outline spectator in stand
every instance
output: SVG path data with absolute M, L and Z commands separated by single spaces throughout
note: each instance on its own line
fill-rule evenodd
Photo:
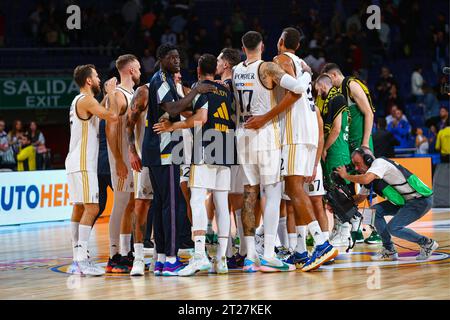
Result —
M 442 106 L 441 107 L 439 113 L 440 120 L 438 124 L 438 129 L 439 131 L 447 127 L 448 125 L 448 120 L 449 112 L 446 107 Z
M 441 157 L 441 162 L 445 163 L 449 163 L 450 157 L 450 128 L 449 119 L 447 116 L 445 124 L 444 123 L 445 127 L 439 131 L 437 136 L 435 149 L 439 151 L 440 151 Z
M 324 56 L 324 55 L 320 48 L 317 47 L 309 50 L 309 54 L 304 58 L 305 63 L 309 66 L 311 67 L 312 71 L 318 74 L 326 62 Z
M 435 147 L 437 138 L 437 129 L 435 125 L 433 123 L 430 127 L 430 131 L 428 139 L 429 143 L 429 153 L 436 153 Z
M 422 76 L 422 67 L 420 66 L 416 66 L 411 76 L 411 93 L 413 97 L 415 102 L 421 102 L 423 98 L 424 93 L 423 90 L 424 80 Z
M 15 156 L 19 152 L 20 144 L 20 139 L 23 133 L 23 128 L 21 120 L 15 120 L 13 124 L 13 128 L 9 131 L 8 136 L 8 143 L 12 148 Z
M 383 156 L 390 158 L 393 158 L 395 155 L 394 147 L 399 145 L 399 141 L 396 139 L 392 133 L 386 130 L 387 124 L 385 118 L 378 118 L 377 123 L 377 131 L 372 135 L 374 148 L 374 154 L 376 158 Z
M 387 130 L 391 132 L 394 136 L 400 143 L 400 147 L 404 148 L 408 147 L 408 138 L 410 130 L 410 125 L 408 121 L 404 119 L 403 120 L 404 115 L 402 111 L 402 110 L 397 108 L 395 112 L 395 116 L 393 117 L 392 122 L 388 124 Z
M 387 101 L 390 94 L 390 90 L 392 86 L 396 84 L 396 82 L 388 67 L 384 66 L 381 68 L 381 72 L 380 77 L 376 85 L 376 89 L 378 101 L 378 105 L 382 105 L 383 107 L 386 111 L 386 114 L 390 112 L 386 110 L 388 105 Z
M 428 139 L 424 136 L 422 128 L 417 128 L 416 131 L 416 137 L 415 141 L 416 153 L 419 154 L 428 154 L 429 150 L 429 144 Z
M 379 38 L 383 46 L 386 51 L 389 49 L 390 45 L 390 29 L 389 25 L 385 22 L 385 18 L 384 15 L 381 15 L 381 20 L 380 29 L 378 29 Z
M 426 121 L 428 121 L 433 118 L 439 116 L 439 102 L 432 88 L 429 86 L 425 84 L 423 87 L 424 95 L 423 105 L 424 109 L 424 117 Z
M 0 169 L 8 169 L 13 170 L 15 166 L 16 161 L 15 160 L 14 153 L 11 147 L 8 142 L 8 138 L 7 134 L 5 130 L 5 121 L 0 119 Z
M 390 123 L 395 119 L 397 110 L 399 109 L 399 106 L 397 104 L 393 104 L 390 109 L 389 112 L 390 113 L 386 118 L 385 117 L 388 127 Z M 403 115 L 402 120 L 408 121 L 405 115 Z
M 398 94 L 398 88 L 396 84 L 394 84 L 390 87 L 389 94 L 387 100 L 386 110 L 386 114 L 389 114 L 392 107 L 393 105 L 402 107 L 404 105 L 403 100 Z
M 23 133 L 20 139 L 20 150 L 17 156 L 17 171 L 36 171 L 36 153 L 35 149 L 31 143 L 30 137 L 28 133 Z
M 45 155 L 47 151 L 47 149 L 45 145 L 45 138 L 42 132 L 38 129 L 37 124 L 35 121 L 31 121 L 30 124 L 29 128 L 27 132 L 28 136 L 30 137 L 32 146 L 35 148 L 36 152 L 36 168 L 37 170 L 41 170 L 45 167 L 44 166 Z
M 121 11 L 124 21 L 129 25 L 131 25 L 137 21 L 141 15 L 143 9 L 140 0 L 128 0 L 122 7 L 122 11 Z

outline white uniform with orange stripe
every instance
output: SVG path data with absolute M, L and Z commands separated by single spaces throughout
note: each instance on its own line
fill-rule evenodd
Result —
M 83 94 L 79 94 L 74 99 L 70 108 L 70 138 L 69 151 L 65 161 L 65 165 L 68 178 L 69 198 L 71 203 L 98 203 L 98 188 L 97 169 L 99 142 L 98 131 L 99 133 L 99 122 L 97 117 L 92 115 L 89 119 L 83 119 L 79 117 L 76 107 L 78 102 L 86 96 Z
M 143 200 L 153 199 L 153 189 L 151 183 L 148 167 L 143 166 L 140 173 L 133 170 L 134 178 L 134 185 L 135 189 L 134 191 L 135 195 L 135 199 L 145 199 Z M 136 139 L 135 144 L 136 150 L 140 158 L 142 159 L 142 148 L 145 130 L 146 125 L 147 121 L 147 112 L 142 112 L 136 124 L 135 131 L 135 137 Z M 149 84 L 146 85 L 149 86 Z
M 259 60 L 248 64 L 242 62 L 233 69 L 233 86 L 235 97 L 237 113 L 237 126 L 236 135 L 238 160 L 241 165 L 244 172 L 245 178 L 244 184 L 256 185 L 258 184 L 267 185 L 276 183 L 280 181 L 281 149 L 281 134 L 278 117 L 267 123 L 259 129 L 255 130 L 243 128 L 246 120 L 253 115 L 261 115 L 266 113 L 276 105 L 276 101 L 273 90 L 266 88 L 259 78 L 259 68 L 263 61 Z
M 282 137 L 283 144 L 282 153 L 282 166 L 281 171 L 283 176 L 297 175 L 302 176 L 311 176 L 313 172 L 319 137 L 319 130 L 314 101 L 312 95 L 312 91 L 311 84 L 306 93 L 302 95 L 300 99 L 296 101 L 294 105 L 284 113 L 282 115 L 283 132 Z M 301 63 L 304 61 L 292 53 L 286 52 L 285 55 L 292 59 L 294 65 L 295 77 L 298 79 L 303 75 Z
M 134 180 L 133 173 L 130 162 L 128 156 L 128 144 L 126 130 L 126 121 L 127 111 L 131 103 L 133 93 L 119 86 L 118 86 L 116 90 L 121 92 L 125 96 L 127 103 L 127 108 L 119 114 L 118 127 L 118 143 L 121 154 L 124 162 L 128 170 L 128 174 L 126 178 L 119 178 L 116 171 L 116 162 L 114 157 L 110 149 L 109 142 L 108 143 L 108 154 L 110 166 L 111 174 L 111 180 L 113 187 L 114 191 L 129 192 L 134 192 Z M 109 108 L 108 101 L 106 103 L 106 107 Z

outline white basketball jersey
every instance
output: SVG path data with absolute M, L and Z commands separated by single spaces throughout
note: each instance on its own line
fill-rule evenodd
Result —
M 283 145 L 298 144 L 305 144 L 312 145 L 316 147 L 318 146 L 319 134 L 319 130 L 314 100 L 312 96 L 312 88 L 310 83 L 306 93 L 307 94 L 302 94 L 301 98 L 295 102 L 295 104 L 282 115 L 283 121 Z M 301 62 L 306 63 L 301 59 L 292 53 L 286 52 L 284 54 L 292 59 L 295 67 L 295 76 L 298 80 L 303 75 Z
M 142 159 L 142 149 L 145 131 L 145 129 L 147 122 L 147 108 L 146 111 L 141 113 L 135 127 L 134 134 L 135 132 L 135 147 L 138 154 L 141 159 Z M 147 83 L 146 85 L 148 89 L 149 87 L 149 83 Z
M 132 168 L 131 167 L 128 156 L 128 142 L 126 128 L 126 120 L 128 108 L 130 107 L 134 92 L 132 90 L 131 92 L 119 86 L 115 90 L 122 92 L 126 99 L 127 103 L 127 107 L 123 113 L 118 115 L 118 133 L 119 149 L 123 159 L 128 168 Z M 108 153 L 110 164 L 110 166 L 115 168 L 115 160 L 108 143 Z M 109 104 L 107 100 L 106 107 L 109 108 Z
M 98 152 L 99 146 L 99 122 L 97 116 L 91 115 L 89 119 L 84 120 L 79 118 L 76 107 L 78 102 L 86 96 L 83 94 L 78 94 L 73 100 L 70 109 L 70 138 L 69 151 L 65 161 L 66 172 L 71 173 L 81 171 L 87 171 L 97 173 Z
M 192 153 L 193 143 L 193 138 L 192 133 L 190 129 L 182 129 L 183 144 L 184 164 L 191 164 Z M 176 87 L 178 95 L 183 98 L 185 96 L 183 91 L 182 84 L 178 83 L 176 83 Z M 181 115 L 180 116 L 181 121 L 183 121 L 187 119 Z
M 281 144 L 281 135 L 278 116 L 276 117 L 257 130 L 244 129 L 244 124 L 247 119 L 254 115 L 263 115 L 270 111 L 276 104 L 276 100 L 273 90 L 266 88 L 259 79 L 259 68 L 263 60 L 258 60 L 248 65 L 242 62 L 234 68 L 233 77 L 233 86 L 236 104 L 237 116 L 238 114 L 236 135 L 238 140 L 238 149 L 243 148 L 239 141 L 248 141 L 246 147 L 250 147 L 250 150 L 260 151 L 280 149 Z M 243 136 L 247 136 L 250 138 L 242 140 Z

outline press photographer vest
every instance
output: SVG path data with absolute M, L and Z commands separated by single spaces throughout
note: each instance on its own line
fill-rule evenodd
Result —
M 392 203 L 399 206 L 403 206 L 406 202 L 405 195 L 410 194 L 402 192 L 401 187 L 407 184 L 416 192 L 423 197 L 428 197 L 432 195 L 433 191 L 414 174 L 399 164 L 389 159 L 384 157 L 379 157 L 395 166 L 404 177 L 406 182 L 397 185 L 389 184 L 382 179 L 375 179 L 372 183 L 364 186 L 369 190 L 372 189 L 376 194 L 386 199 Z

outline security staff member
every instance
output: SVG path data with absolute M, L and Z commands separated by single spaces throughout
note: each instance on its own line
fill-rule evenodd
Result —
M 375 260 L 395 260 L 399 257 L 391 239 L 391 235 L 412 242 L 417 243 L 420 247 L 420 252 L 417 256 L 416 260 L 427 260 L 438 247 L 438 243 L 405 227 L 424 216 L 430 209 L 432 205 L 432 190 L 427 186 L 414 174 L 396 162 L 383 157 L 375 158 L 368 148 L 357 148 L 352 154 L 352 162 L 359 175 L 349 175 L 344 165 L 336 169 L 339 175 L 343 178 L 363 186 L 360 191 L 355 197 L 355 202 L 360 203 L 365 200 L 372 190 L 378 195 L 387 200 L 372 206 L 375 211 L 375 226 L 382 239 L 383 247 L 379 254 L 371 258 Z M 387 224 L 384 217 L 390 215 L 394 217 Z

